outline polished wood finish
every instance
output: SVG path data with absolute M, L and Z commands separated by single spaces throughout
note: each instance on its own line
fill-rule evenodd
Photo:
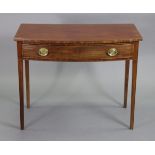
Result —
M 29 70 L 29 60 L 60 61 L 71 61 L 75 62 L 90 61 L 108 61 L 125 60 L 125 71 L 124 94 L 124 107 L 127 107 L 128 82 L 129 76 L 129 65 L 130 59 L 132 62 L 132 81 L 131 104 L 130 125 L 130 129 L 133 129 L 134 125 L 135 96 L 136 90 L 137 63 L 138 59 L 138 48 L 139 42 L 142 38 L 136 27 L 132 24 L 84 24 L 57 24 L 53 25 L 47 24 L 21 24 L 14 38 L 15 41 L 17 41 L 18 57 L 19 86 L 20 104 L 20 117 L 21 129 L 24 129 L 24 101 L 23 78 L 23 60 L 25 60 L 25 68 L 26 88 L 27 108 L 30 108 L 30 93 Z M 107 51 L 112 48 L 114 48 L 119 52 L 114 56 L 108 56 Z M 38 54 L 39 48 L 46 48 L 48 51 L 47 55 L 41 56 Z
M 130 122 L 130 129 L 133 129 L 134 125 L 134 118 L 135 104 L 136 87 L 137 72 L 138 55 L 138 48 L 139 44 L 140 43 L 136 42 L 134 48 L 134 56 L 132 62 L 132 82 L 131 97 L 131 107 Z
M 38 60 L 66 61 L 94 61 L 113 60 L 121 60 L 128 59 L 132 58 L 133 54 L 134 45 L 130 43 L 131 44 L 126 44 L 128 43 L 124 44 L 110 44 L 91 46 L 83 46 L 85 45 L 79 46 L 54 46 L 49 44 L 44 44 L 34 45 L 36 44 L 31 45 L 27 44 L 23 44 L 23 59 Z M 119 51 L 118 55 L 111 57 L 107 55 L 107 51 L 111 48 L 115 48 Z M 48 49 L 48 53 L 49 52 L 47 56 L 40 56 L 38 53 L 38 52 L 40 48 L 44 48 Z
M 24 130 L 24 88 L 23 84 L 24 86 L 23 81 L 23 66 L 22 51 L 22 43 L 20 42 L 17 43 L 18 58 L 18 69 L 19 83 L 19 90 L 20 104 L 20 120 L 21 130 Z
M 130 60 L 126 60 L 125 63 L 125 77 L 124 90 L 124 108 L 128 107 L 127 106 L 127 100 L 128 92 L 128 88 L 129 74 L 129 70 Z
M 26 86 L 26 93 L 27 105 L 28 110 L 30 107 L 30 86 L 29 73 L 29 60 L 25 60 L 25 72 Z
M 34 42 L 42 42 L 40 43 L 47 42 L 54 43 L 54 44 L 58 43 L 67 44 L 67 43 L 76 44 L 80 43 L 81 44 L 92 43 L 90 44 L 99 43 L 108 43 L 129 42 L 133 42 L 137 41 L 142 40 L 142 38 L 140 34 L 136 28 L 134 24 L 21 24 L 18 30 L 14 39 L 17 41 L 27 42 L 31 43 Z

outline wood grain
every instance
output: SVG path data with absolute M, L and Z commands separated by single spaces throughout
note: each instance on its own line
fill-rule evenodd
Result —
M 17 51 L 18 57 L 18 68 L 19 84 L 19 91 L 20 107 L 20 122 L 21 130 L 24 130 L 24 88 L 23 73 L 23 67 L 22 52 L 22 44 L 21 42 L 17 42 L 17 49 L 18 53 Z
M 27 104 L 27 108 L 30 109 L 30 86 L 29 73 L 29 60 L 25 60 L 25 71 L 26 85 L 26 96 Z
M 128 107 L 127 106 L 127 100 L 128 92 L 128 88 L 129 74 L 129 70 L 130 60 L 126 60 L 125 63 L 125 76 L 124 89 L 124 108 Z
M 134 118 L 135 104 L 136 89 L 137 70 L 138 56 L 138 49 L 139 43 L 137 43 L 139 42 L 135 43 L 134 52 L 134 57 L 132 61 L 132 82 L 131 97 L 131 107 L 130 122 L 130 129 L 133 129 L 134 127 Z
M 60 43 L 64 44 L 69 43 L 73 44 L 74 43 L 78 44 L 93 43 L 113 43 L 120 42 L 118 43 L 125 42 L 131 42 L 143 40 L 140 34 L 134 24 L 21 24 L 14 38 L 15 41 L 30 42 L 28 43 L 37 42 L 41 42 L 41 43 L 45 42 L 54 43 Z
M 35 45 L 36 44 L 31 45 L 27 44 L 23 44 L 23 57 L 24 59 L 37 60 L 41 60 L 60 61 L 93 61 L 120 60 L 128 59 L 132 58 L 133 54 L 133 44 L 129 43 L 131 44 L 107 44 L 95 46 L 54 46 L 49 44 L 45 44 Z M 118 51 L 118 55 L 111 57 L 107 55 L 107 51 L 111 48 L 116 48 Z M 49 52 L 47 56 L 40 56 L 38 53 L 38 52 L 40 48 L 44 48 L 48 49 Z

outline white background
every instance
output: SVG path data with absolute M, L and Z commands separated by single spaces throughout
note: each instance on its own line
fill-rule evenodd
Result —
M 6 12 L 15 13 L 40 13 L 44 12 L 45 13 L 145 13 L 153 13 L 155 9 L 154 4 L 154 0 L 11 0 L 1 0 L 0 5 L 0 12 L 8 13 Z

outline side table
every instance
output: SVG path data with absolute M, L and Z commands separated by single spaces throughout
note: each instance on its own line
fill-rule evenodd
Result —
M 128 83 L 129 71 L 129 67 L 130 59 L 132 62 L 132 81 L 131 104 L 130 125 L 130 129 L 133 129 L 134 125 L 135 96 L 136 92 L 136 80 L 137 72 L 138 52 L 139 42 L 143 39 L 134 24 L 21 24 L 14 38 L 17 43 L 18 64 L 19 82 L 20 111 L 20 122 L 22 131 L 24 128 L 24 87 L 23 66 L 23 62 L 25 62 L 26 93 L 27 104 L 27 108 L 30 108 L 30 93 L 29 70 L 29 60 L 46 61 L 86 62 L 103 61 L 125 61 L 125 72 L 124 95 L 124 108 L 128 107 L 127 106 Z

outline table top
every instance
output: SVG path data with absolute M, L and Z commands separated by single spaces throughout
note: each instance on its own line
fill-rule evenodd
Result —
M 21 24 L 14 38 L 15 41 L 28 42 L 41 42 L 60 43 L 115 43 L 130 42 L 141 41 L 142 37 L 134 24 Z

